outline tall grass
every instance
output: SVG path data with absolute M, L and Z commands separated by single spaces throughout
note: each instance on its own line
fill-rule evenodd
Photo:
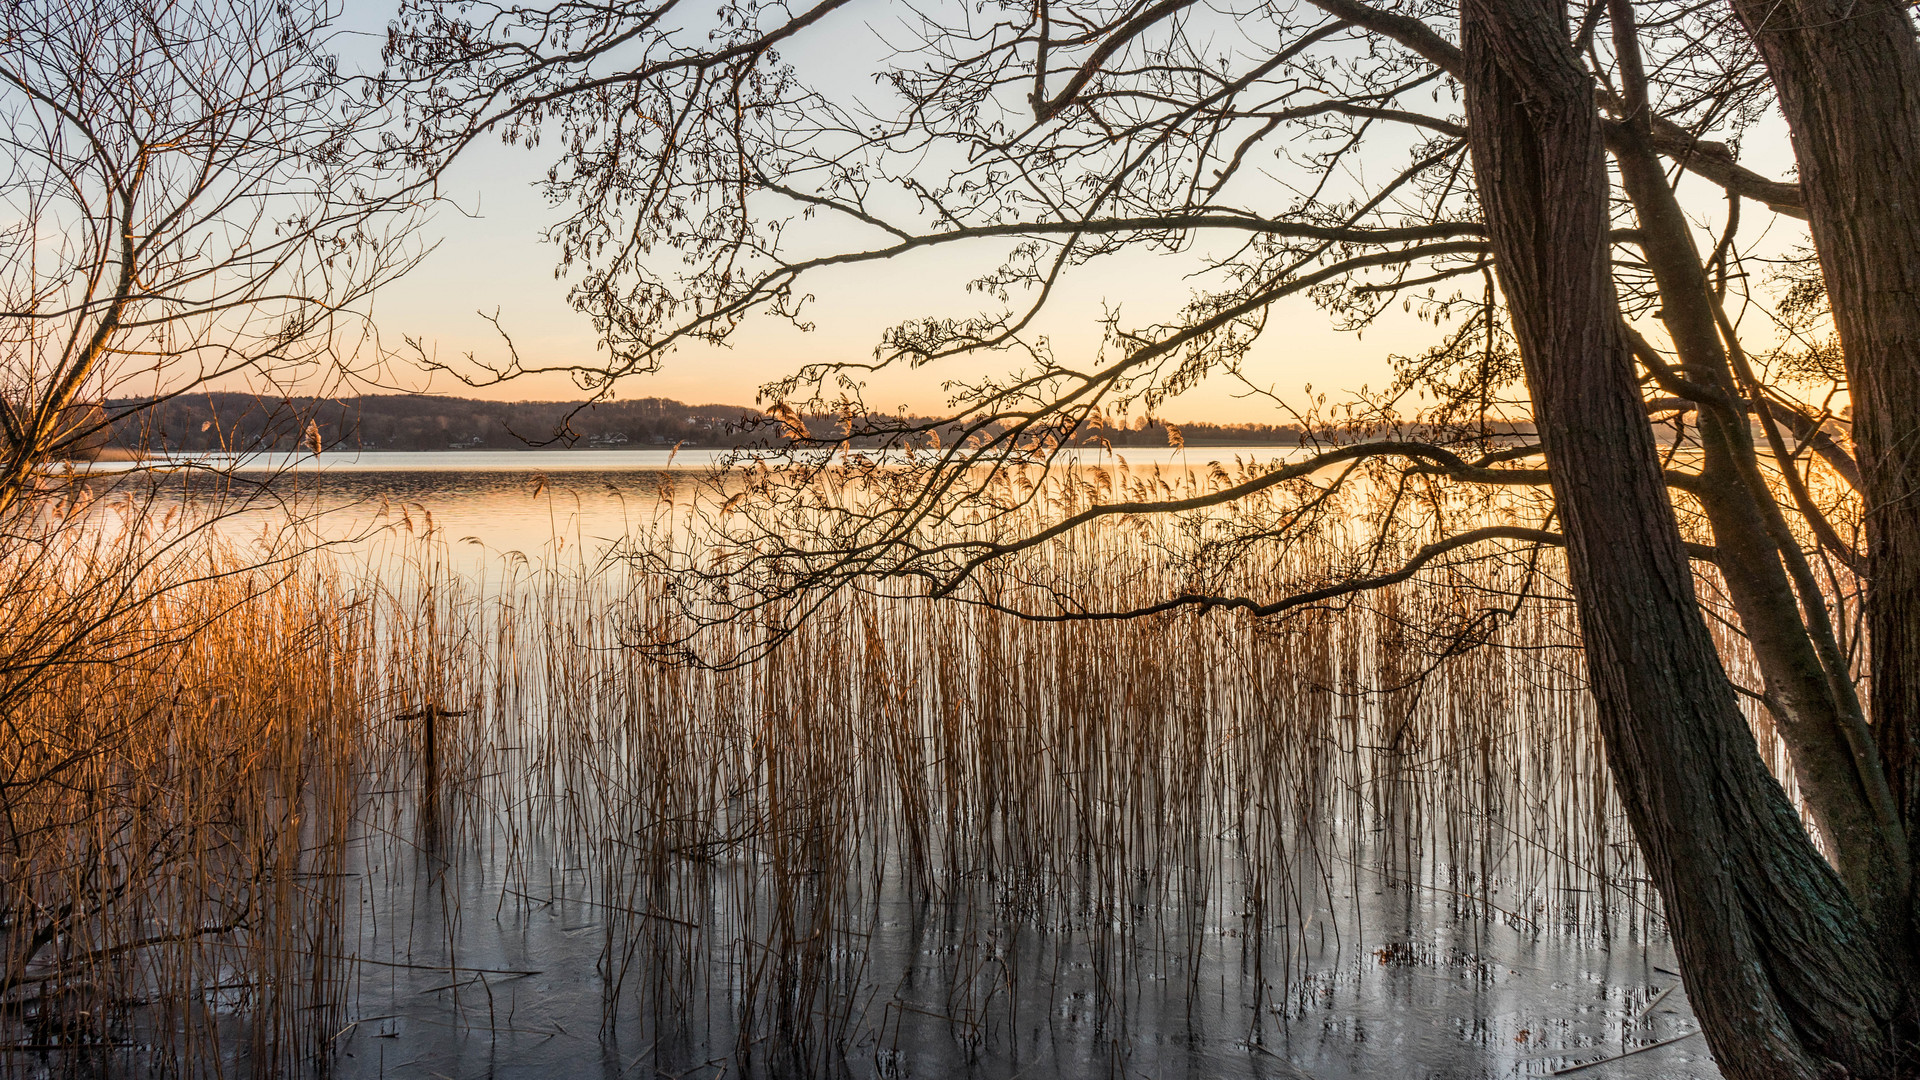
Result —
M 1368 925 L 1353 897 L 1381 886 L 1438 902 L 1458 916 L 1542 936 L 1654 931 L 1659 910 L 1607 780 L 1554 554 L 1446 565 L 1358 601 L 1267 623 L 1226 612 L 1091 624 L 1030 623 L 982 606 L 928 601 L 888 585 L 836 594 L 772 656 L 732 672 L 661 664 L 624 645 L 673 607 L 677 581 L 646 569 L 501 557 L 474 573 L 430 530 L 350 575 L 318 555 L 273 571 L 221 571 L 242 560 L 209 546 L 202 572 L 124 583 L 141 597 L 98 633 L 142 647 L 39 672 L 5 713 L 4 1071 L 33 1075 L 133 1063 L 168 1074 L 320 1073 L 334 1041 L 399 969 L 472 969 L 455 951 L 461 919 L 521 917 L 560 898 L 599 913 L 602 1030 L 638 1025 L 656 1047 L 708 1047 L 748 1069 L 827 1068 L 851 1046 L 889 1046 L 916 1017 L 938 1016 L 962 1055 L 995 1042 L 1073 966 L 1095 989 L 1075 1006 L 1123 1039 L 1142 999 L 1195 1003 L 1224 984 L 1249 1008 L 1249 1037 L 1300 1008 L 1328 951 L 1420 947 L 1400 928 Z M 1005 600 L 1026 590 L 1110 601 L 1160 595 L 1197 571 L 1163 555 L 1191 523 L 1127 522 L 1070 536 L 987 583 Z M 1348 539 L 1327 531 L 1318 543 L 1220 567 L 1216 585 L 1269 594 L 1324 577 L 1359 558 Z M 70 565 L 46 563 L 47 585 L 14 590 L 9 620 L 78 590 Z M 709 628 L 722 653 L 764 629 L 745 619 Z M 1471 623 L 1483 647 L 1463 648 L 1454 629 Z M 667 506 L 654 528 L 690 527 Z M 1033 509 L 1056 514 L 1093 489 Z
M 297 1072 L 321 1058 L 342 1017 L 341 859 L 353 820 L 368 676 L 368 611 L 344 602 L 340 582 L 314 563 L 260 565 L 212 539 L 157 541 L 150 535 L 53 531 L 6 562 L 9 691 L 0 711 L 0 992 L 7 1071 L 124 1071 L 138 1065 L 178 1073 L 218 1071 L 239 1061 L 266 1072 Z

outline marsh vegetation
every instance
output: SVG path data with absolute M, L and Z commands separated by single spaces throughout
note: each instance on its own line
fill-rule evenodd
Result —
M 646 559 L 723 504 L 688 477 L 654 476 L 624 513 L 631 536 L 596 559 L 592 518 L 528 557 L 448 535 L 425 504 L 390 506 L 385 530 L 359 546 L 263 566 L 253 529 L 193 533 L 177 559 L 115 584 L 146 597 L 88 639 L 117 643 L 25 677 L 8 710 L 7 1071 L 24 1076 L 112 1072 L 400 1075 L 466 1067 L 604 1067 L 608 1075 L 1004 1075 L 1029 1067 L 1076 1075 L 1257 1075 L 1294 1066 L 1348 1076 L 1412 1059 L 1474 1075 L 1563 1068 L 1695 1032 L 1672 968 L 1660 907 L 1606 776 L 1559 567 L 1549 556 L 1452 561 L 1373 593 L 1271 619 L 1192 611 L 1085 627 L 879 590 L 842 594 L 771 655 L 726 671 L 663 662 L 633 640 L 674 608 L 673 583 Z M 1124 519 L 1050 550 L 1002 584 L 1120 600 L 1169 587 L 1171 530 L 1206 526 Z M 1131 467 L 1115 463 L 1064 480 L 1028 470 L 1055 516 L 1134 484 L 1204 491 L 1275 466 Z M 1331 537 L 1319 549 L 1235 567 L 1239 587 L 1295 587 L 1361 554 Z M 489 496 L 569 521 L 579 497 L 516 476 Z M 1664 1067 L 1709 1070 L 1698 1042 L 1661 1049 Z M 58 621 L 57 599 L 100 584 L 50 577 L 39 602 Z M 153 534 L 95 541 L 150 549 Z M 739 626 L 741 654 L 761 629 Z
M 1016 0 L 901 7 L 878 29 L 847 0 L 550 4 L 400 0 L 370 45 L 328 0 L 28 0 L 0 5 L 0 860 L 0 1069 L 25 1075 L 648 1069 L 665 1074 L 1375 1073 L 1412 1062 L 1448 1073 L 1711 1067 L 1743 1080 L 1907 1079 L 1920 1053 L 1920 340 L 1911 299 L 1920 276 L 1920 43 L 1910 7 L 1881 0 L 1270 2 Z M 529 550 L 449 531 L 440 500 L 389 495 L 345 533 L 307 469 L 347 427 L 344 400 L 448 378 L 493 393 L 547 378 L 587 397 L 540 413 L 547 443 L 678 354 L 755 341 L 829 332 L 765 379 L 702 483 L 668 470 L 591 530 L 541 483 L 549 532 Z M 560 278 L 594 345 L 555 353 L 496 309 L 486 348 L 460 353 L 374 319 L 374 298 L 428 254 L 421 227 L 484 142 L 535 152 Z M 1272 333 L 1317 312 L 1381 378 L 1348 393 L 1290 391 Z M 1171 413 L 1205 397 L 1272 406 L 1263 422 L 1293 445 L 1266 460 L 1191 457 Z M 273 446 L 279 476 L 224 455 L 72 472 L 112 431 L 138 446 Z M 247 406 L 197 422 L 178 403 L 245 390 Z M 1362 357 L 1359 332 L 1387 329 L 1411 345 Z M 1778 180 L 1739 156 L 1771 131 Z M 1106 454 L 1153 431 L 1158 465 Z

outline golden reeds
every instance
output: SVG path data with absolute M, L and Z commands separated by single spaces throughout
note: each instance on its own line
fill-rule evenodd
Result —
M 260 566 L 211 541 L 156 561 L 149 536 L 77 536 L 50 533 L 43 542 L 80 546 L 52 560 L 42 547 L 20 552 L 5 564 L 9 626 L 37 628 L 7 641 L 12 693 L 1 703 L 0 786 L 0 1009 L 5 1009 L 6 1070 L 216 1072 L 240 1064 L 267 1072 L 294 1072 L 325 1055 L 327 1036 L 343 1022 L 344 950 L 340 933 L 344 850 L 359 796 L 356 776 L 366 694 L 368 612 L 314 563 Z M 65 639 L 47 616 L 84 612 L 84 635 Z
M 1395 935 L 1366 923 L 1354 898 L 1377 887 L 1437 901 L 1461 917 L 1544 936 L 1647 931 L 1659 912 L 1606 778 L 1552 553 L 1452 563 L 1359 600 L 1267 623 L 1230 612 L 1094 624 L 1027 622 L 983 606 L 924 600 L 888 583 L 832 596 L 783 648 L 733 672 L 663 664 L 626 645 L 631 631 L 673 609 L 678 581 L 640 566 L 500 558 L 471 573 L 429 529 L 349 578 L 322 558 L 182 583 L 154 580 L 101 635 L 150 645 L 113 660 L 51 668 L 6 708 L 5 1004 L 11 1044 L 0 1071 L 34 1073 L 114 1060 L 181 1074 L 317 1072 L 363 1004 L 399 993 L 399 972 L 443 970 L 460 1025 L 504 1029 L 484 965 L 460 954 L 462 920 L 525 918 L 560 901 L 595 913 L 605 1031 L 638 1024 L 657 1047 L 694 1046 L 775 1072 L 829 1064 L 855 1047 L 881 1055 L 933 1016 L 963 1055 L 1006 1036 L 1022 1002 L 1072 1011 L 1124 1040 L 1146 1001 L 1161 1013 L 1228 992 L 1251 1006 L 1250 1033 L 1300 1007 L 1317 963 Z M 1068 590 L 1089 603 L 1131 603 L 1207 575 L 1211 587 L 1271 596 L 1354 565 L 1353 538 L 1327 528 L 1279 553 L 1239 547 L 1221 564 L 1165 557 L 1212 524 L 1117 520 L 1038 550 L 985 583 L 1003 602 Z M 1125 488 L 1223 482 L 1113 470 L 1034 502 L 1034 515 L 1057 514 Z M 743 650 L 764 627 L 747 617 L 708 628 L 710 646 Z M 1051 998 L 1069 968 L 1094 989 L 1071 1002 Z M 651 528 L 689 528 L 671 505 Z

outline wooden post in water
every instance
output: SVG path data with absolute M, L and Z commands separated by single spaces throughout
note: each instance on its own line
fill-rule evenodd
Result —
M 446 710 L 431 702 L 418 711 L 400 715 L 394 719 L 403 722 L 417 722 L 421 723 L 421 761 L 423 776 L 421 789 L 422 817 L 429 830 L 433 831 L 437 823 L 438 790 L 440 785 L 439 738 L 442 721 L 466 715 L 466 710 Z
M 430 702 L 420 713 L 423 724 L 423 765 L 425 773 L 423 796 L 431 807 L 437 794 L 439 776 L 437 748 L 437 735 L 439 708 Z

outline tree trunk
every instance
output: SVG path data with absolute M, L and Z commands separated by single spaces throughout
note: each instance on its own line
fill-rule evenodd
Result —
M 1735 6 L 1764 57 L 1790 126 L 1811 227 L 1846 359 L 1867 528 L 1867 618 L 1871 665 L 1870 714 L 1893 792 L 1902 809 L 1912 859 L 1920 861 L 1920 45 L 1905 7 L 1886 0 L 1736 0 Z M 1908 955 L 1920 944 L 1920 898 L 1909 895 Z
M 1880 924 L 1903 920 L 1908 886 L 1908 855 L 1897 810 L 1851 684 L 1821 593 L 1759 467 L 1729 354 L 1722 340 L 1716 305 L 1692 232 L 1653 146 L 1652 119 L 1632 0 L 1609 0 L 1622 85 L 1621 121 L 1606 133 L 1627 194 L 1639 221 L 1642 247 L 1659 290 L 1662 318 L 1697 402 L 1703 461 L 1695 491 L 1713 529 L 1722 577 L 1765 683 L 1768 706 L 1789 752 L 1804 797 L 1851 896 Z
M 1861 1077 L 1894 1076 L 1893 1019 L 1900 996 L 1894 974 L 1840 881 L 1811 844 L 1796 814 L 1760 758 L 1702 619 L 1621 326 L 1610 273 L 1607 181 L 1602 127 L 1556 0 L 1463 0 L 1462 31 L 1473 162 L 1503 289 L 1509 304 L 1568 542 L 1568 559 L 1609 766 L 1666 907 L 1691 1000 L 1724 1073 L 1733 1078 L 1822 1078 L 1837 1065 Z

